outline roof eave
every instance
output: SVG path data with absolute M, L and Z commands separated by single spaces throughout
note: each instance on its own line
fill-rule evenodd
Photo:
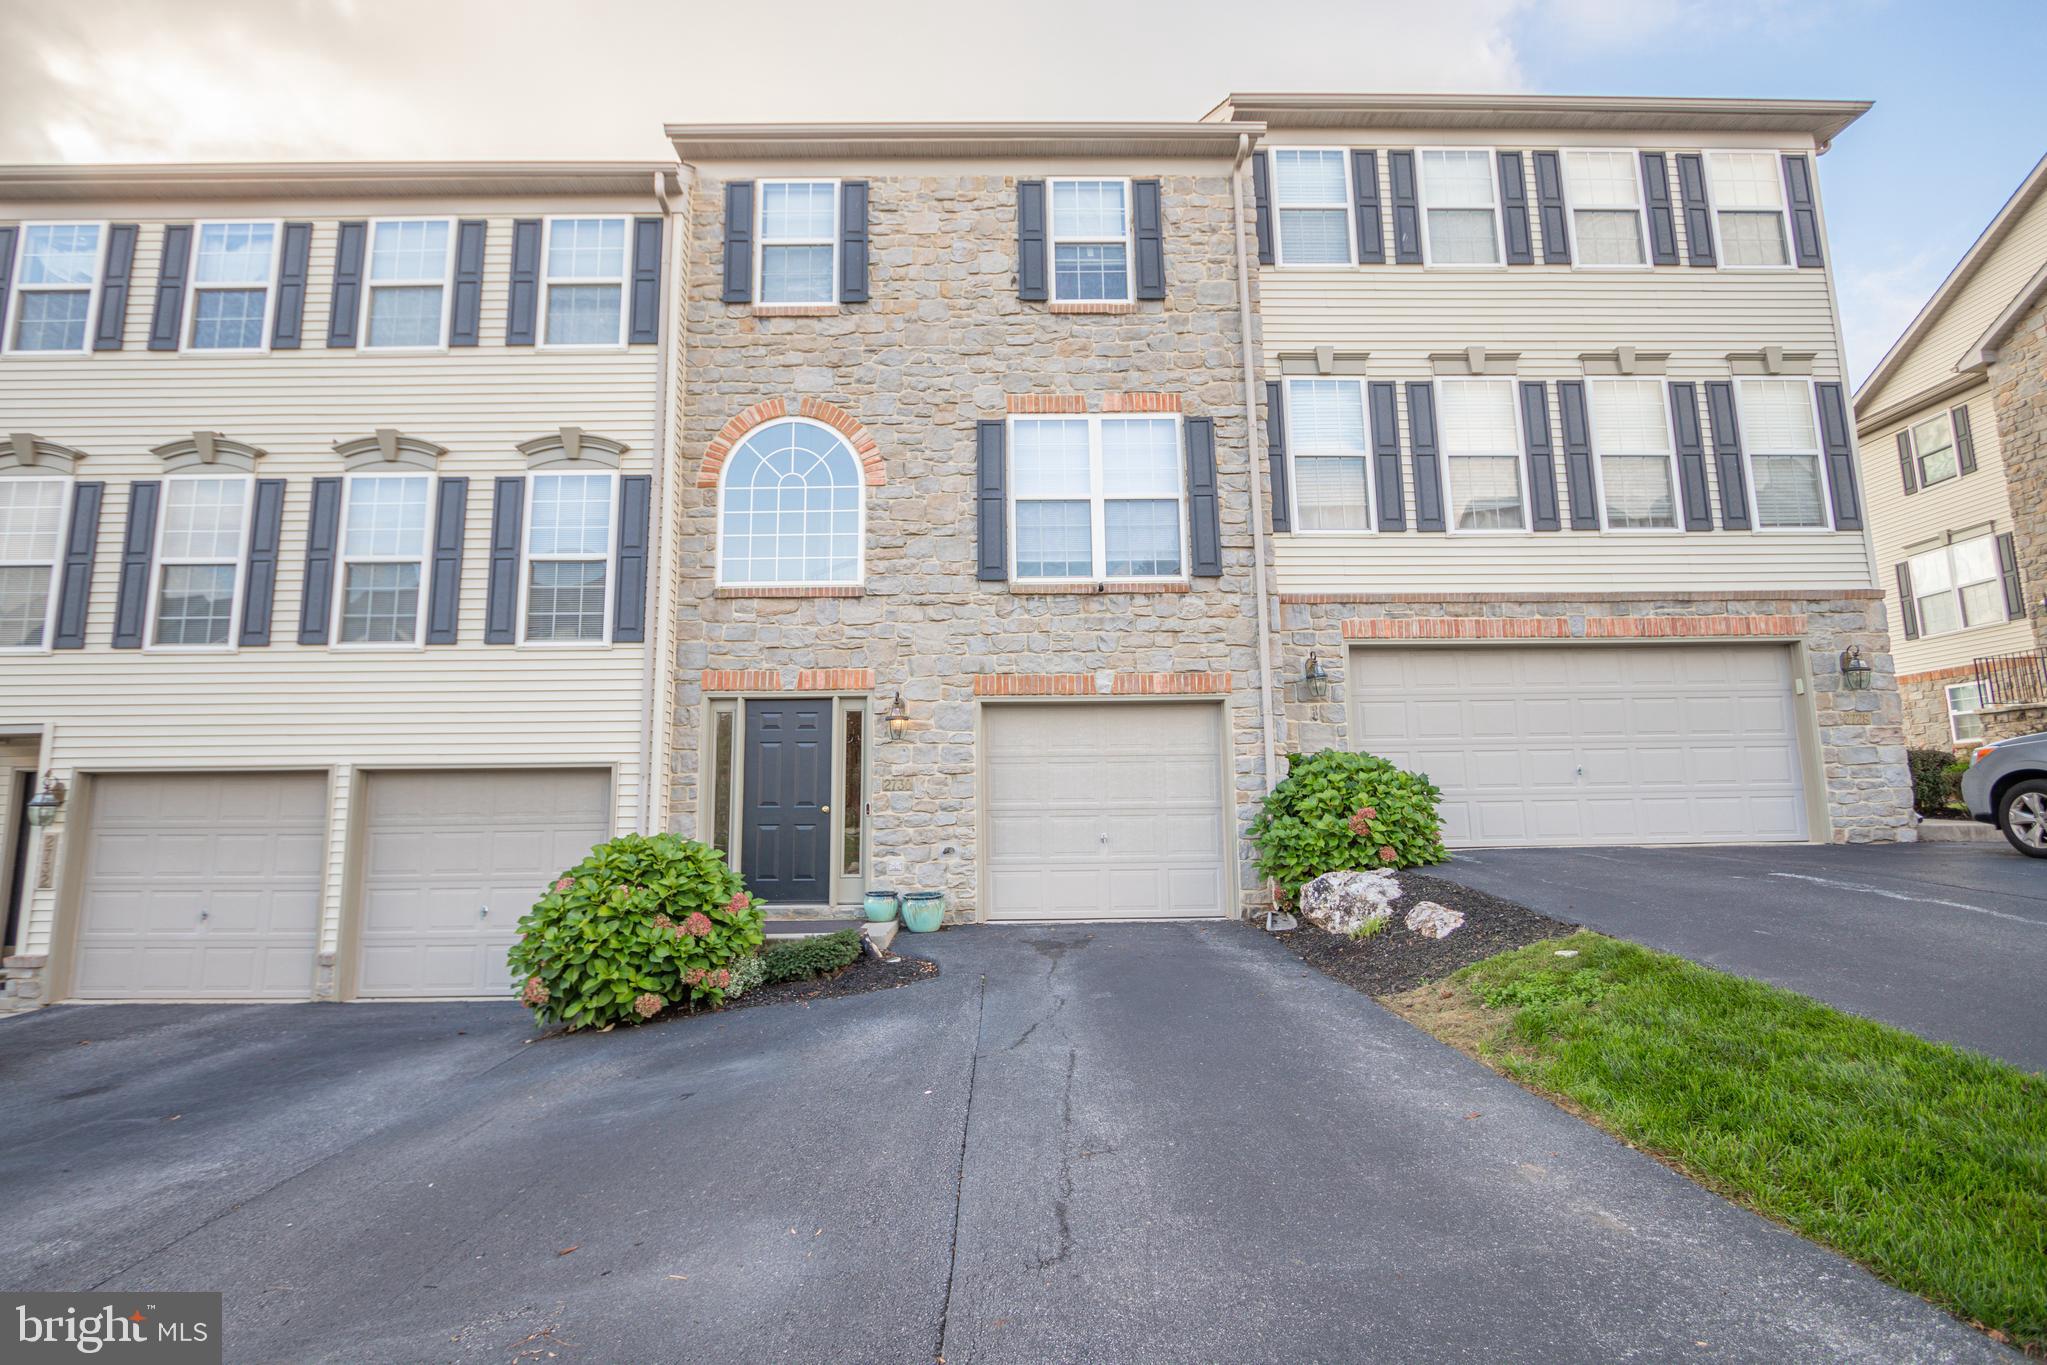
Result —
M 0 166 L 0 199 L 40 201 L 379 198 L 515 195 L 567 196 L 596 195 L 658 198 L 675 190 L 679 168 L 670 161 L 572 161 L 568 162 L 447 162 L 253 163 Z
M 1530 95 L 1278 93 L 1231 93 L 1204 117 L 1211 120 L 1243 118 L 1289 127 L 1364 128 L 1428 126 L 1440 127 L 1651 130 L 1655 131 L 1786 132 L 1810 136 L 1822 149 L 1872 106 L 1869 101 Z
M 1219 158 L 1234 155 L 1243 136 L 1255 141 L 1264 132 L 1261 123 L 1174 122 L 1170 123 L 1074 123 L 670 124 L 665 130 L 680 159 L 688 163 L 702 160 L 879 158 L 1018 157 L 1141 155 L 1149 157 Z

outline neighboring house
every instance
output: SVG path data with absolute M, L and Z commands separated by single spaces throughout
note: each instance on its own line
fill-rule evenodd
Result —
M 653 664 L 669 634 L 649 531 L 662 498 L 672 320 L 663 283 L 674 166 L 634 164 L 62 168 L 0 169 L 0 760 L 8 810 L 8 1008 L 54 999 L 351 998 L 501 994 L 505 949 L 539 885 L 612 831 L 658 828 L 664 817 L 650 759 L 663 739 Z M 19 816 L 41 774 L 63 783 L 63 809 L 45 833 Z
M 1862 463 L 1877 554 L 1892 607 L 1891 630 L 1909 743 L 1923 747 L 1967 746 L 1985 735 L 1985 704 L 2043 701 L 2042 647 L 2047 644 L 2047 455 L 2047 159 L 2041 160 L 1855 395 Z

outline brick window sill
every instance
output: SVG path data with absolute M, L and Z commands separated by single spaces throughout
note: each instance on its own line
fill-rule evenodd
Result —
M 1181 581 L 1158 582 L 1053 584 L 1044 585 L 1015 583 L 1009 585 L 1010 593 L 1018 595 L 1065 595 L 1088 596 L 1186 593 L 1191 591 L 1191 584 Z
M 785 599 L 856 598 L 864 595 L 864 587 L 860 585 L 826 585 L 822 586 L 798 586 L 720 587 L 714 589 L 713 596 L 718 599 Z
M 1133 314 L 1139 310 L 1135 302 L 1099 301 L 1051 301 L 1048 305 L 1048 311 L 1055 314 L 1082 315 L 1112 315 Z
M 838 315 L 841 310 L 837 304 L 755 304 L 748 307 L 748 312 L 754 317 L 825 317 Z

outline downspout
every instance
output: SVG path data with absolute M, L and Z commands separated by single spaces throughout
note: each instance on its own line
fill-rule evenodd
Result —
M 662 660 L 669 642 L 667 576 L 664 569 L 670 530 L 667 502 L 667 473 L 673 455 L 670 445 L 678 379 L 673 364 L 676 324 L 672 303 L 682 282 L 676 274 L 681 247 L 678 215 L 667 191 L 665 170 L 654 172 L 654 197 L 663 211 L 665 270 L 659 317 L 656 441 L 650 490 L 649 573 L 650 616 L 643 644 L 643 706 L 640 752 L 640 785 L 637 827 L 641 835 L 654 835 L 657 788 L 656 760 L 663 728 L 659 723 L 663 677 Z

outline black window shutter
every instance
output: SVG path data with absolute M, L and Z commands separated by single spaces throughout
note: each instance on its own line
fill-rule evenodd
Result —
M 1919 489 L 1917 463 L 1910 428 L 1900 430 L 1895 437 L 1899 456 L 1903 492 L 1907 495 L 1915 494 Z
M 98 315 L 92 344 L 95 351 L 120 350 L 123 344 L 128 301 L 132 279 L 133 257 L 139 231 L 136 224 L 113 224 L 109 230 Z M 4 316 L 5 284 L 0 284 L 0 316 Z
M 1135 241 L 1134 298 L 1141 300 L 1162 300 L 1167 296 L 1163 253 L 1162 186 L 1160 180 L 1133 180 L 1133 221 Z
M 1369 408 L 1379 530 L 1402 531 L 1406 529 L 1405 506 L 1401 475 L 1396 387 L 1391 381 L 1374 381 L 1367 386 Z
M 1220 542 L 1220 501 L 1216 468 L 1214 428 L 1212 418 L 1185 418 L 1184 426 L 1189 512 L 1190 572 L 1193 577 L 1216 578 L 1222 575 L 1222 558 Z
M 639 643 L 646 639 L 646 595 L 648 586 L 651 477 L 644 475 L 631 475 L 620 478 L 613 639 L 616 643 Z
M 19 229 L 12 225 L 0 225 L 0 320 L 8 316 L 7 309 L 13 272 L 13 259 Z
M 154 351 L 175 351 L 180 347 L 181 323 L 193 228 L 187 224 L 171 224 L 165 229 L 147 349 Z M 139 627 L 135 647 L 140 646 Z
M 842 182 L 840 205 L 840 303 L 864 303 L 870 301 L 870 183 L 863 179 Z
M 1024 301 L 1046 301 L 1049 296 L 1047 229 L 1047 199 L 1045 182 L 1038 180 L 1020 180 L 1017 185 L 1018 261 L 1018 298 Z
M 1901 561 L 1896 565 L 1895 570 L 1900 601 L 1900 619 L 1905 639 L 1910 640 L 1920 638 L 1920 628 L 1909 562 Z
M 157 514 L 161 496 L 160 481 L 139 481 L 129 484 L 127 517 L 117 581 L 117 596 L 111 643 L 114 648 L 136 649 L 143 645 Z
M 663 228 L 663 219 L 659 217 L 641 217 L 633 220 L 633 245 L 628 344 L 655 344 L 659 338 Z
M 243 587 L 243 603 L 239 645 L 247 647 L 269 646 L 271 639 L 271 627 L 286 480 L 280 479 L 256 480 Z
M 1703 431 L 1700 419 L 1696 384 L 1685 382 L 1668 385 L 1675 445 L 1678 461 L 1679 486 L 1685 529 L 1689 531 L 1711 531 L 1713 525 Z
M 977 579 L 981 581 L 1007 581 L 1006 526 L 1006 423 L 1000 420 L 984 420 L 977 423 L 976 438 L 977 479 L 976 485 L 977 553 Z
M 1650 260 L 1656 266 L 1678 265 L 1679 258 L 1668 168 L 1665 153 L 1644 151 L 1640 156 L 1641 173 L 1648 215 Z
M 1979 466 L 1973 440 L 1970 410 L 1964 403 L 1951 409 L 1950 414 L 1959 472 L 1965 474 L 1975 472 Z
M 1284 386 L 1282 381 L 1267 381 L 1265 385 L 1266 407 L 1266 444 L 1270 475 L 1271 525 L 1274 532 L 1291 532 L 1291 501 L 1290 470 L 1285 437 Z
M 1506 263 L 1510 265 L 1532 265 L 1534 260 L 1528 208 L 1526 176 L 1520 152 L 1502 151 L 1498 155 Z
M 526 481 L 518 475 L 496 478 L 492 518 L 486 614 L 485 643 L 490 644 L 515 644 L 517 636 L 517 612 L 521 550 L 523 496 Z
M 469 479 L 465 477 L 447 477 L 438 481 L 434 523 L 431 570 L 427 606 L 426 644 L 449 645 L 458 643 L 460 584 L 466 525 L 466 504 Z
M 1428 382 L 1414 382 L 1407 385 L 1407 397 L 1416 507 L 1416 529 L 1425 532 L 1446 531 L 1433 398 L 1433 385 Z
M 368 229 L 367 222 L 350 221 L 338 224 L 327 345 L 331 349 L 347 349 L 357 345 Z
M 1274 216 L 1271 197 L 1269 155 L 1262 151 L 1254 154 L 1251 159 L 1257 257 L 1260 264 L 1271 265 L 1276 263 Z
M 1680 195 L 1684 219 L 1688 265 L 1695 267 L 1713 267 L 1716 261 L 1711 215 L 1707 196 L 1703 156 L 1696 153 L 1678 153 L 1676 157 Z
M 1533 157 L 1545 263 L 1569 265 L 1572 261 L 1566 217 L 1567 211 L 1559 152 L 1554 151 L 1535 151 Z
M 1815 269 L 1823 265 L 1822 243 L 1810 161 L 1803 154 L 1785 154 L 1782 161 L 1796 266 Z
M 750 304 L 753 300 L 753 283 L 754 181 L 733 181 L 725 184 L 724 203 L 723 273 L 721 301 L 728 304 Z
M 1599 530 L 1600 524 L 1586 394 L 1583 381 L 1565 379 L 1557 384 L 1572 530 Z
M 1388 155 L 1391 196 L 1393 208 L 1395 262 L 1399 264 L 1420 264 L 1422 260 L 1420 213 L 1414 151 L 1390 151 Z
M 540 279 L 543 226 L 540 219 L 514 220 L 507 304 L 506 346 L 534 346 L 537 338 L 540 297 Z
M 313 479 L 311 505 L 308 525 L 298 642 L 302 645 L 323 645 L 328 642 L 338 551 L 343 482 L 338 476 Z
M 1851 442 L 1844 387 L 1838 383 L 1819 383 L 1814 386 L 1827 482 L 1830 494 L 1835 530 L 1860 531 L 1863 526 L 1854 448 Z
M 1358 259 L 1360 264 L 1384 264 L 1385 258 L 1377 153 L 1371 150 L 1352 150 L 1352 163 L 1355 213 L 1358 242 Z
M 2027 613 L 2022 581 L 2017 558 L 2013 533 L 2006 532 L 1996 535 L 1996 546 L 2008 619 L 2023 619 Z
M 286 223 L 283 228 L 277 282 L 278 292 L 272 330 L 271 347 L 279 350 L 300 349 L 302 342 L 302 323 L 309 277 L 309 263 L 312 226 L 307 223 Z
M 56 649 L 78 649 L 83 647 L 100 517 L 105 485 L 97 481 L 81 481 L 74 485 L 73 506 L 64 548 L 56 623 L 52 646 Z
M 1519 386 L 1526 438 L 1526 449 L 1533 531 L 1560 531 L 1561 517 L 1556 480 L 1555 454 L 1551 434 L 1546 383 L 1526 380 Z
M 487 229 L 485 220 L 463 220 L 458 224 L 450 318 L 449 343 L 450 347 L 474 347 L 480 344 L 481 299 Z
M 1751 525 L 1733 383 L 1726 381 L 1711 381 L 1706 386 L 1715 469 L 1720 493 L 1722 528 L 1728 530 L 1749 530 Z

